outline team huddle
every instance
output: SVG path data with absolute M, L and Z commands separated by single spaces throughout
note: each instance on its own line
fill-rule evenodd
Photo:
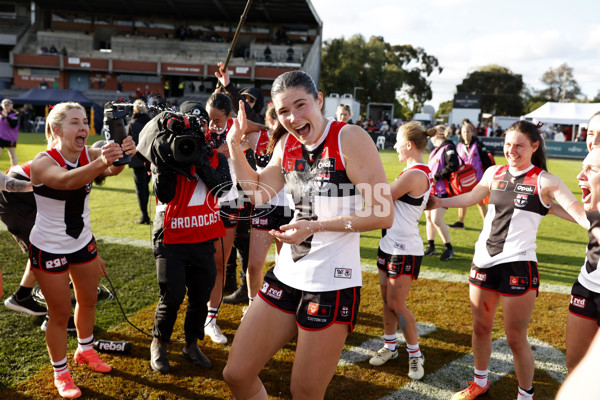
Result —
M 269 399 L 259 374 L 268 361 L 294 337 L 297 343 L 290 385 L 293 399 L 322 399 L 337 367 L 346 339 L 356 326 L 361 294 L 360 232 L 383 229 L 377 256 L 381 294 L 384 345 L 369 362 L 378 367 L 399 356 L 396 333 L 399 327 L 406 340 L 409 379 L 420 380 L 425 376 L 425 355 L 419 347 L 416 318 L 405 304 L 412 284 L 418 278 L 423 257 L 437 253 L 433 242 L 437 232 L 446 245 L 440 260 L 449 260 L 454 253 L 443 217 L 446 209 L 478 206 L 485 222 L 475 248 L 469 279 L 473 332 L 474 378 L 452 400 L 475 399 L 489 391 L 488 370 L 492 349 L 492 332 L 497 306 L 502 302 L 505 336 L 512 352 L 518 385 L 517 400 L 533 399 L 534 357 L 526 335 L 540 284 L 535 244 L 539 223 L 549 213 L 581 225 L 591 233 L 585 262 L 573 287 L 567 325 L 567 365 L 570 375 L 561 394 L 577 376 L 577 366 L 587 353 L 600 323 L 600 278 L 597 271 L 600 233 L 600 113 L 593 115 L 588 125 L 588 153 L 578 177 L 583 206 L 560 179 L 547 171 L 544 143 L 537 124 L 518 120 L 506 132 L 503 150 L 507 165 L 492 165 L 468 123 L 462 125 L 463 142 L 456 148 L 442 125 L 426 130 L 419 122 L 409 122 L 399 127 L 394 148 L 406 169 L 389 185 L 379 154 L 370 136 L 358 126 L 326 118 L 321 111 L 324 100 L 311 77 L 300 70 L 280 74 L 271 87 L 271 103 L 262 122 L 243 98 L 215 92 L 206 105 L 188 104 L 175 117 L 183 121 L 205 113 L 208 124 L 202 128 L 209 148 L 195 164 L 174 168 L 159 157 L 148 159 L 157 202 L 153 238 L 160 298 L 156 310 L 150 350 L 150 367 L 161 374 L 171 371 L 167 352 L 179 308 L 188 294 L 182 356 L 203 369 L 212 365 L 197 344 L 206 334 L 221 341 L 217 320 L 224 261 L 232 250 L 239 213 L 233 202 L 243 192 L 253 204 L 250 260 L 246 277 L 249 302 L 231 345 L 223 376 L 235 399 Z M 106 271 L 91 230 L 88 201 L 94 178 L 119 174 L 124 168 L 113 163 L 125 154 L 136 154 L 136 144 L 158 120 L 149 121 L 136 138 L 97 147 L 85 146 L 90 131 L 84 108 L 75 103 L 61 103 L 53 108 L 46 122 L 47 150 L 37 155 L 26 169 L 27 180 L 0 174 L 0 189 L 7 191 L 33 191 L 37 206 L 35 221 L 26 240 L 32 281 L 37 281 L 48 305 L 46 341 L 58 392 L 64 399 L 81 396 L 67 368 L 67 331 L 71 309 L 71 280 L 76 300 L 74 326 L 79 344 L 73 360 L 103 374 L 112 370 L 92 348 L 98 280 Z M 457 195 L 447 186 L 448 179 L 462 161 L 476 166 L 477 183 L 470 192 Z M 277 248 L 276 264 L 262 277 L 262 267 L 273 239 Z M 428 247 L 424 247 L 418 225 L 421 214 L 426 213 Z M 217 76 L 224 87 L 229 87 L 228 72 L 221 67 Z M 422 158 L 429 141 L 435 146 L 427 164 Z M 258 168 L 253 168 L 244 151 L 252 148 Z M 262 326 L 278 327 L 265 336 Z

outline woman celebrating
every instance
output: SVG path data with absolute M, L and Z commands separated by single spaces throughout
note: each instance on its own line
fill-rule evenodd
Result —
M 96 372 L 109 372 L 112 368 L 101 361 L 93 349 L 93 333 L 99 276 L 104 273 L 104 263 L 98 255 L 96 243 L 91 231 L 88 198 L 92 186 L 91 182 L 100 175 L 117 175 L 125 166 L 116 167 L 111 164 L 125 154 L 135 154 L 135 144 L 129 136 L 119 145 L 115 143 L 107 144 L 101 148 L 89 148 L 85 145 L 89 134 L 88 120 L 84 108 L 77 103 L 67 102 L 56 105 L 49 114 L 46 123 L 47 151 L 38 154 L 31 164 L 31 180 L 37 205 L 36 221 L 30 236 L 30 260 L 33 271 L 47 303 L 49 318 L 46 331 L 46 341 L 55 376 L 54 383 L 63 398 L 75 398 L 81 395 L 80 389 L 74 384 L 67 367 L 67 325 L 71 311 L 71 292 L 68 280 L 72 281 L 77 302 L 75 309 L 75 323 L 79 345 L 74 356 L 75 363 L 88 364 Z
M 472 340 L 475 368 L 475 378 L 469 387 L 455 394 L 452 400 L 462 400 L 478 398 L 489 390 L 488 368 L 492 347 L 491 333 L 498 301 L 502 301 L 506 337 L 513 356 L 518 385 L 518 400 L 528 400 L 533 398 L 534 357 L 531 348 L 527 341 L 527 330 L 539 287 L 539 281 L 536 252 L 536 233 L 541 220 L 549 211 L 564 214 L 564 210 L 581 225 L 587 229 L 589 225 L 582 207 L 561 180 L 547 172 L 544 144 L 537 126 L 527 121 L 519 121 L 507 128 L 503 152 L 509 165 L 491 167 L 484 174 L 482 179 L 471 192 L 447 199 L 430 198 L 431 208 L 444 207 L 467 207 L 478 203 L 489 195 L 489 208 L 480 237 L 477 242 L 469 279 L 471 308 L 473 319 L 473 331 Z M 553 201 L 557 202 L 561 207 L 552 207 Z
M 429 130 L 432 143 L 435 147 L 431 152 L 429 158 L 428 165 L 433 175 L 435 185 L 433 189 L 433 195 L 440 198 L 446 198 L 449 196 L 446 183 L 452 172 L 458 171 L 459 163 L 455 145 L 450 139 L 451 130 L 442 125 L 438 125 Z M 451 244 L 449 230 L 447 225 L 444 220 L 446 208 L 426 211 L 426 232 L 428 243 L 427 247 L 424 252 L 424 256 L 437 254 L 434 242 L 437 231 L 444 243 L 445 248 L 440 258 L 441 261 L 447 261 L 451 259 L 454 254 L 454 250 Z
M 488 156 L 486 148 L 477 138 L 475 134 L 475 129 L 472 124 L 465 122 L 461 128 L 461 135 L 460 140 L 457 146 L 457 151 L 459 159 L 465 164 L 471 164 L 475 170 L 478 182 L 483 176 L 484 171 L 492 165 L 491 161 Z M 464 221 L 466 214 L 467 208 L 458 208 L 458 221 L 448 227 L 452 228 L 464 229 Z M 483 221 L 487 211 L 486 203 L 482 202 L 477 205 Z
M 347 335 L 353 330 L 357 316 L 361 285 L 359 232 L 381 228 L 390 228 L 393 221 L 389 189 L 381 161 L 370 137 L 359 127 L 328 120 L 322 113 L 323 97 L 308 74 L 299 70 L 281 74 L 273 83 L 271 93 L 281 127 L 275 133 L 276 139 L 281 135 L 268 166 L 261 173 L 251 170 L 239 145 L 246 126 L 246 119 L 242 109 L 227 139 L 236 174 L 244 190 L 255 204 L 263 204 L 285 186 L 295 215 L 292 223 L 271 231 L 272 236 L 284 243 L 275 267 L 267 273 L 258 299 L 253 302 L 236 333 L 223 374 L 236 399 L 267 399 L 267 393 L 258 375 L 263 367 L 275 353 L 297 335 L 297 345 L 291 380 L 291 392 L 294 399 L 322 399 L 335 370 Z
M 419 233 L 418 221 L 427 203 L 433 182 L 430 169 L 423 163 L 422 154 L 428 143 L 428 134 L 419 121 L 412 121 L 401 126 L 397 134 L 397 139 L 394 149 L 398 152 L 399 162 L 406 162 L 407 166 L 400 175 L 391 185 L 391 194 L 394 201 L 394 223 L 391 229 L 384 231 L 379 247 L 377 262 L 381 292 L 383 298 L 384 346 L 370 361 L 371 365 L 379 366 L 399 356 L 396 347 L 396 332 L 399 324 L 406 339 L 406 348 L 409 355 L 409 378 L 417 380 L 424 376 L 424 358 L 419 348 L 416 319 L 406 305 L 406 300 L 413 280 L 418 279 L 423 253 L 422 240 Z

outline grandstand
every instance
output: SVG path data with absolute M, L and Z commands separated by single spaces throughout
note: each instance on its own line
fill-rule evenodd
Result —
M 33 2 L 16 0 L 0 11 L 0 27 L 0 89 L 5 97 L 26 89 L 39 87 L 42 81 L 60 88 L 77 90 L 100 103 L 133 93 L 139 88 L 163 94 L 167 80 L 171 89 L 169 95 L 181 100 L 206 98 L 216 83 L 214 76 L 218 62 L 226 59 L 231 42 L 246 3 L 242 0 L 130 0 L 126 2 L 114 0 L 99 2 L 88 0 L 73 2 L 61 0 L 42 0 Z M 254 0 L 232 54 L 230 69 L 233 81 L 238 85 L 259 87 L 267 93 L 273 80 L 281 73 L 295 69 L 305 70 L 318 81 L 320 70 L 322 24 L 310 1 Z M 184 91 L 179 90 L 180 83 L 184 83 Z M 121 93 L 116 93 L 120 81 Z

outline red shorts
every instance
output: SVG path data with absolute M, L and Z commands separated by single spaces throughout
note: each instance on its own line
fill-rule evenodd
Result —
M 360 287 L 353 287 L 336 291 L 320 292 L 310 292 L 298 290 L 286 285 L 277 279 L 272 268 L 265 274 L 263 287 L 258 294 L 262 299 L 272 306 L 284 312 L 296 315 L 296 320 L 299 327 L 306 330 L 322 330 L 334 323 L 346 324 L 351 333 L 355 327 L 360 301 Z
M 96 242 L 94 237 L 92 237 L 91 241 L 81 249 L 73 253 L 67 254 L 55 254 L 43 251 L 32 244 L 30 246 L 29 256 L 32 268 L 38 269 L 45 272 L 52 273 L 61 273 L 67 271 L 70 264 L 83 264 L 92 261 L 98 256 Z

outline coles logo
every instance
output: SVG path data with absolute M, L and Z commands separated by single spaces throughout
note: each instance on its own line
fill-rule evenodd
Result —
M 581 308 L 581 309 L 585 308 L 586 303 L 586 299 L 572 295 L 571 296 L 570 304 L 574 306 L 574 307 Z
M 271 286 L 266 282 L 265 282 L 261 290 L 265 295 L 272 298 L 276 300 L 280 300 L 283 294 L 283 289 L 281 289 Z
M 331 306 L 329 305 L 321 305 L 317 303 L 311 302 L 308 305 L 307 313 L 310 315 L 322 317 L 328 317 L 330 316 L 330 312 Z
M 491 190 L 494 190 L 505 191 L 507 186 L 508 181 L 503 181 L 505 180 L 500 181 L 494 180 L 491 185 Z

